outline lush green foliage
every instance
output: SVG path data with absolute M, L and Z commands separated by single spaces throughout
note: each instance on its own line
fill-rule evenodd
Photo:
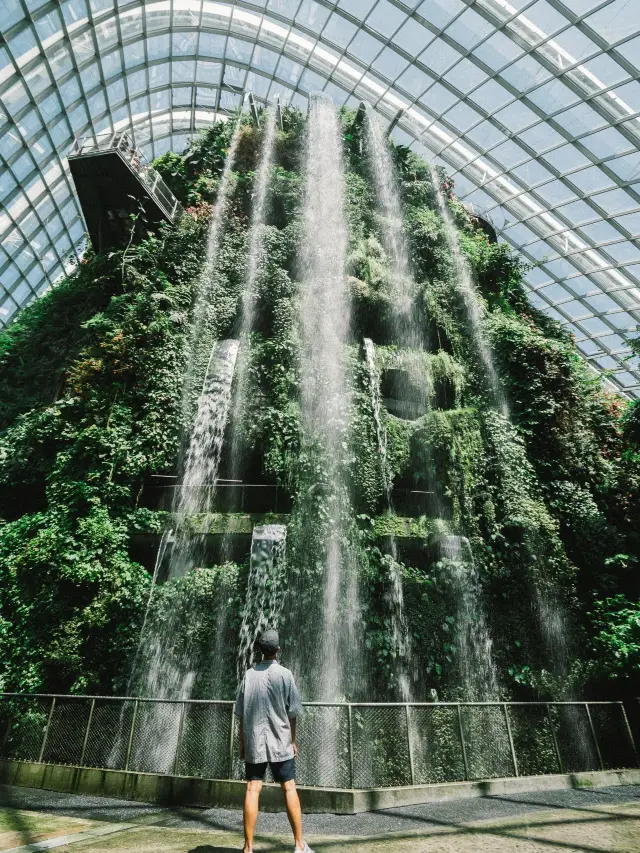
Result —
M 439 536 L 453 532 L 469 538 L 482 584 L 504 694 L 545 695 L 630 681 L 640 670 L 637 562 L 640 556 L 640 409 L 604 392 L 581 361 L 569 336 L 526 301 L 520 263 L 503 244 L 493 244 L 452 197 L 451 211 L 482 296 L 484 318 L 511 408 L 512 424 L 493 412 L 486 376 L 471 336 L 427 165 L 405 147 L 395 150 L 424 338 L 421 352 L 400 349 L 391 332 L 390 263 L 383 247 L 384 222 L 376 214 L 360 124 L 352 111 L 344 111 L 347 210 L 351 237 L 348 265 L 353 337 L 348 362 L 353 404 L 343 426 L 346 455 L 340 511 L 349 514 L 345 544 L 362 579 L 364 649 L 376 679 L 366 687 L 379 696 L 397 696 L 398 664 L 394 652 L 388 602 L 392 567 L 401 572 L 420 695 L 458 696 L 450 567 L 438 548 Z M 0 336 L 0 637 L 4 688 L 112 691 L 125 686 L 150 590 L 152 562 L 141 566 L 131 544 L 137 536 L 158 536 L 169 518 L 142 505 L 149 474 L 175 471 L 213 341 L 237 334 L 253 180 L 260 135 L 248 121 L 242 129 L 234 186 L 199 351 L 191 351 L 192 306 L 199 286 L 207 228 L 233 126 L 218 124 L 195 139 L 185 155 L 165 154 L 155 165 L 188 210 L 175 228 L 163 228 L 128 250 L 87 258 L 71 276 L 20 315 Z M 299 338 L 297 329 L 303 116 L 288 110 L 277 142 L 249 353 L 248 391 L 232 425 L 244 463 L 244 481 L 280 484 L 290 496 L 288 568 L 297 611 L 306 617 L 322 604 L 322 566 L 331 509 L 322 491 L 327 461 L 302 441 L 299 404 Z M 168 611 L 201 614 L 170 647 L 174 658 L 210 654 L 213 633 L 224 644 L 235 643 L 247 573 L 246 547 L 238 562 L 214 564 L 156 589 L 149 619 L 160 626 Z M 388 455 L 382 460 L 371 404 L 375 384 L 362 353 L 362 336 L 374 339 L 379 373 L 407 375 L 424 409 L 412 420 L 381 411 Z M 388 511 L 386 482 L 398 488 L 433 493 L 415 519 Z M 563 643 L 544 626 L 552 602 L 564 616 Z M 219 684 L 202 677 L 198 692 L 233 689 L 232 666 Z M 187 358 L 196 366 L 191 388 L 182 388 Z M 225 530 L 245 522 L 228 516 Z M 302 644 L 293 625 L 288 642 Z

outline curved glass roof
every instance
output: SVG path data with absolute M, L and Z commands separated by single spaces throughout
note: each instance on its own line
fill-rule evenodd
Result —
M 204 0 L 3 0 L 0 48 L 0 323 L 7 323 L 21 307 L 56 281 L 82 247 L 85 228 L 65 161 L 74 137 L 133 126 L 136 143 L 152 158 L 169 149 L 182 150 L 192 132 L 238 106 L 247 90 L 264 102 L 279 99 L 304 108 L 310 91 L 326 90 L 337 104 L 368 102 L 391 121 L 402 111 L 393 136 L 446 168 L 455 177 L 458 195 L 492 223 L 500 235 L 535 265 L 526 276 L 532 301 L 571 330 L 583 355 L 620 390 L 640 398 L 640 364 L 629 356 L 628 342 L 640 319 L 640 0 L 407 0 L 260 0 L 229 3 Z

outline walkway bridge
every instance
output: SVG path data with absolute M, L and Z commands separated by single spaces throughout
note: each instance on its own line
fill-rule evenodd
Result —
M 141 150 L 135 146 L 128 132 L 108 133 L 77 138 L 68 157 L 69 165 L 93 247 L 98 252 L 128 244 L 133 227 L 140 236 L 162 222 L 174 223 L 182 210 L 179 202 L 158 173 L 146 160 Z

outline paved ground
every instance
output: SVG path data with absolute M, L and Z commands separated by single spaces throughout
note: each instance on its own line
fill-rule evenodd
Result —
M 450 801 L 353 816 L 309 815 L 305 820 L 305 831 L 316 853 L 506 853 L 640 853 L 640 786 L 583 791 L 561 791 Z M 168 809 L 121 801 L 7 787 L 0 789 L 0 851 L 30 851 L 55 848 L 60 853 L 220 853 L 241 849 L 241 815 L 231 810 Z M 291 850 L 285 815 L 265 814 L 260 817 L 256 851 L 283 853 Z

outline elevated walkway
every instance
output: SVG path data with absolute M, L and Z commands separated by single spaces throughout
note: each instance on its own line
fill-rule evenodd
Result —
M 158 173 L 146 160 L 140 149 L 134 146 L 128 132 L 99 134 L 76 139 L 68 158 L 69 165 L 93 247 L 97 252 L 128 244 L 132 229 L 139 235 L 165 221 L 173 224 L 183 209 Z

